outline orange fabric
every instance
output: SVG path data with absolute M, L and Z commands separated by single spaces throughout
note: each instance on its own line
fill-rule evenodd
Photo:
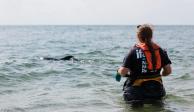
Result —
M 139 43 L 141 44 L 137 44 L 137 47 L 141 48 L 143 51 L 146 57 L 147 62 L 148 64 L 148 68 L 149 70 L 153 70 L 152 60 L 151 56 L 151 52 L 149 50 L 147 45 L 143 43 Z M 154 69 L 160 69 L 161 67 L 161 59 L 160 55 L 159 50 L 160 47 L 156 44 L 153 44 L 153 48 L 155 52 L 156 60 L 156 68 Z

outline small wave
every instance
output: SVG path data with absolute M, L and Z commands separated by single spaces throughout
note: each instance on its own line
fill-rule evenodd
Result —
M 76 71 L 80 71 L 78 72 L 82 71 L 85 71 L 85 69 L 81 68 L 68 68 L 70 69 L 66 69 L 66 71 L 71 72 Z
M 25 109 L 21 108 L 14 108 L 10 109 L 6 108 L 2 108 L 1 107 L 0 112 L 26 112 Z
M 95 51 L 91 51 L 84 54 L 88 55 L 103 55 L 105 54 L 101 51 L 97 50 Z
M 193 80 L 193 79 L 190 75 L 189 73 L 185 73 L 185 74 L 179 77 L 175 78 L 175 79 L 188 80 Z
M 167 94 L 166 96 L 166 100 L 175 102 L 184 103 L 188 103 L 189 101 L 184 98 L 184 97 L 173 94 Z
M 65 108 L 63 107 L 67 105 L 64 103 L 51 103 L 50 101 L 46 103 L 39 103 L 41 104 L 38 103 L 28 107 L 23 110 L 27 110 L 25 112 L 31 111 L 30 112 L 32 111 L 35 112 L 33 111 L 38 112 L 50 111 L 55 112 L 57 107 L 58 109 L 63 108 Z M 52 109 L 56 108 L 55 109 L 55 110 Z
M 19 83 L 17 83 L 18 77 L 13 75 L 12 75 L 5 73 L 7 74 L 0 74 L 0 86 L 4 87 L 8 87 L 15 86 L 15 85 Z
M 25 63 L 21 63 L 23 64 L 18 65 L 18 67 L 22 67 L 29 68 L 39 67 L 39 64 L 37 63 L 30 62 L 32 63 L 27 62 Z
M 90 105 L 100 106 L 104 107 L 102 106 L 106 107 L 107 105 L 107 108 L 109 104 L 105 102 L 102 100 L 91 100 L 90 103 L 91 101 Z
M 74 85 L 79 88 L 86 88 L 91 87 L 91 84 L 89 83 L 81 83 Z
M 188 96 L 192 98 L 193 100 L 194 98 L 194 93 L 190 94 L 188 94 L 184 96 Z
M 87 28 L 86 31 L 92 31 L 94 29 L 90 28 Z

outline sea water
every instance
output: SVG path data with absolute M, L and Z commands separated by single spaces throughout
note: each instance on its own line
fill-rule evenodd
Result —
M 116 82 L 112 75 L 116 73 L 117 68 L 121 65 L 124 57 L 129 51 L 132 46 L 137 42 L 136 35 L 136 26 L 0 26 L 0 112 L 136 112 L 140 111 L 149 112 L 180 112 L 184 111 L 191 112 L 194 108 L 194 30 L 194 26 L 154 26 L 154 41 L 159 44 L 162 48 L 166 49 L 172 62 L 173 73 L 167 77 L 163 77 L 163 81 L 167 94 L 161 105 L 145 104 L 144 107 L 137 108 L 133 108 L 130 104 L 126 104 L 123 100 L 122 93 L 122 87 L 126 78 L 122 78 L 121 82 Z M 61 58 L 68 55 L 72 55 L 80 61 L 56 61 L 42 60 L 42 57 L 48 57 Z

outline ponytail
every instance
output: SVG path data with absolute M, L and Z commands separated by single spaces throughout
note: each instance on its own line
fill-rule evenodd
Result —
M 152 37 L 153 33 L 152 29 L 150 25 L 145 24 L 143 25 L 139 25 L 137 26 L 138 30 L 138 36 L 139 40 L 140 40 L 145 43 L 148 47 L 149 50 L 151 54 L 151 57 L 153 68 L 154 71 L 156 68 L 156 60 L 155 49 L 153 48 L 153 44 L 151 40 L 152 40 Z
M 149 50 L 151 54 L 151 57 L 153 68 L 154 71 L 156 68 L 156 57 L 154 48 L 153 48 L 151 40 L 146 40 L 145 44 L 147 45 Z

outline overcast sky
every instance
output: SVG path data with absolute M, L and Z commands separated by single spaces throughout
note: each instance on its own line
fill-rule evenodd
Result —
M 107 25 L 122 24 L 131 25 L 144 23 L 148 23 L 164 25 L 170 25 L 174 24 L 183 25 L 183 24 L 190 25 L 194 25 L 194 0 L 0 0 L 0 24 L 2 25 L 18 24 L 22 25 L 31 24 L 35 25 L 38 24 L 49 24 L 72 25 L 83 25 L 81 24 L 87 25 L 98 24 L 103 25 L 103 24 Z

